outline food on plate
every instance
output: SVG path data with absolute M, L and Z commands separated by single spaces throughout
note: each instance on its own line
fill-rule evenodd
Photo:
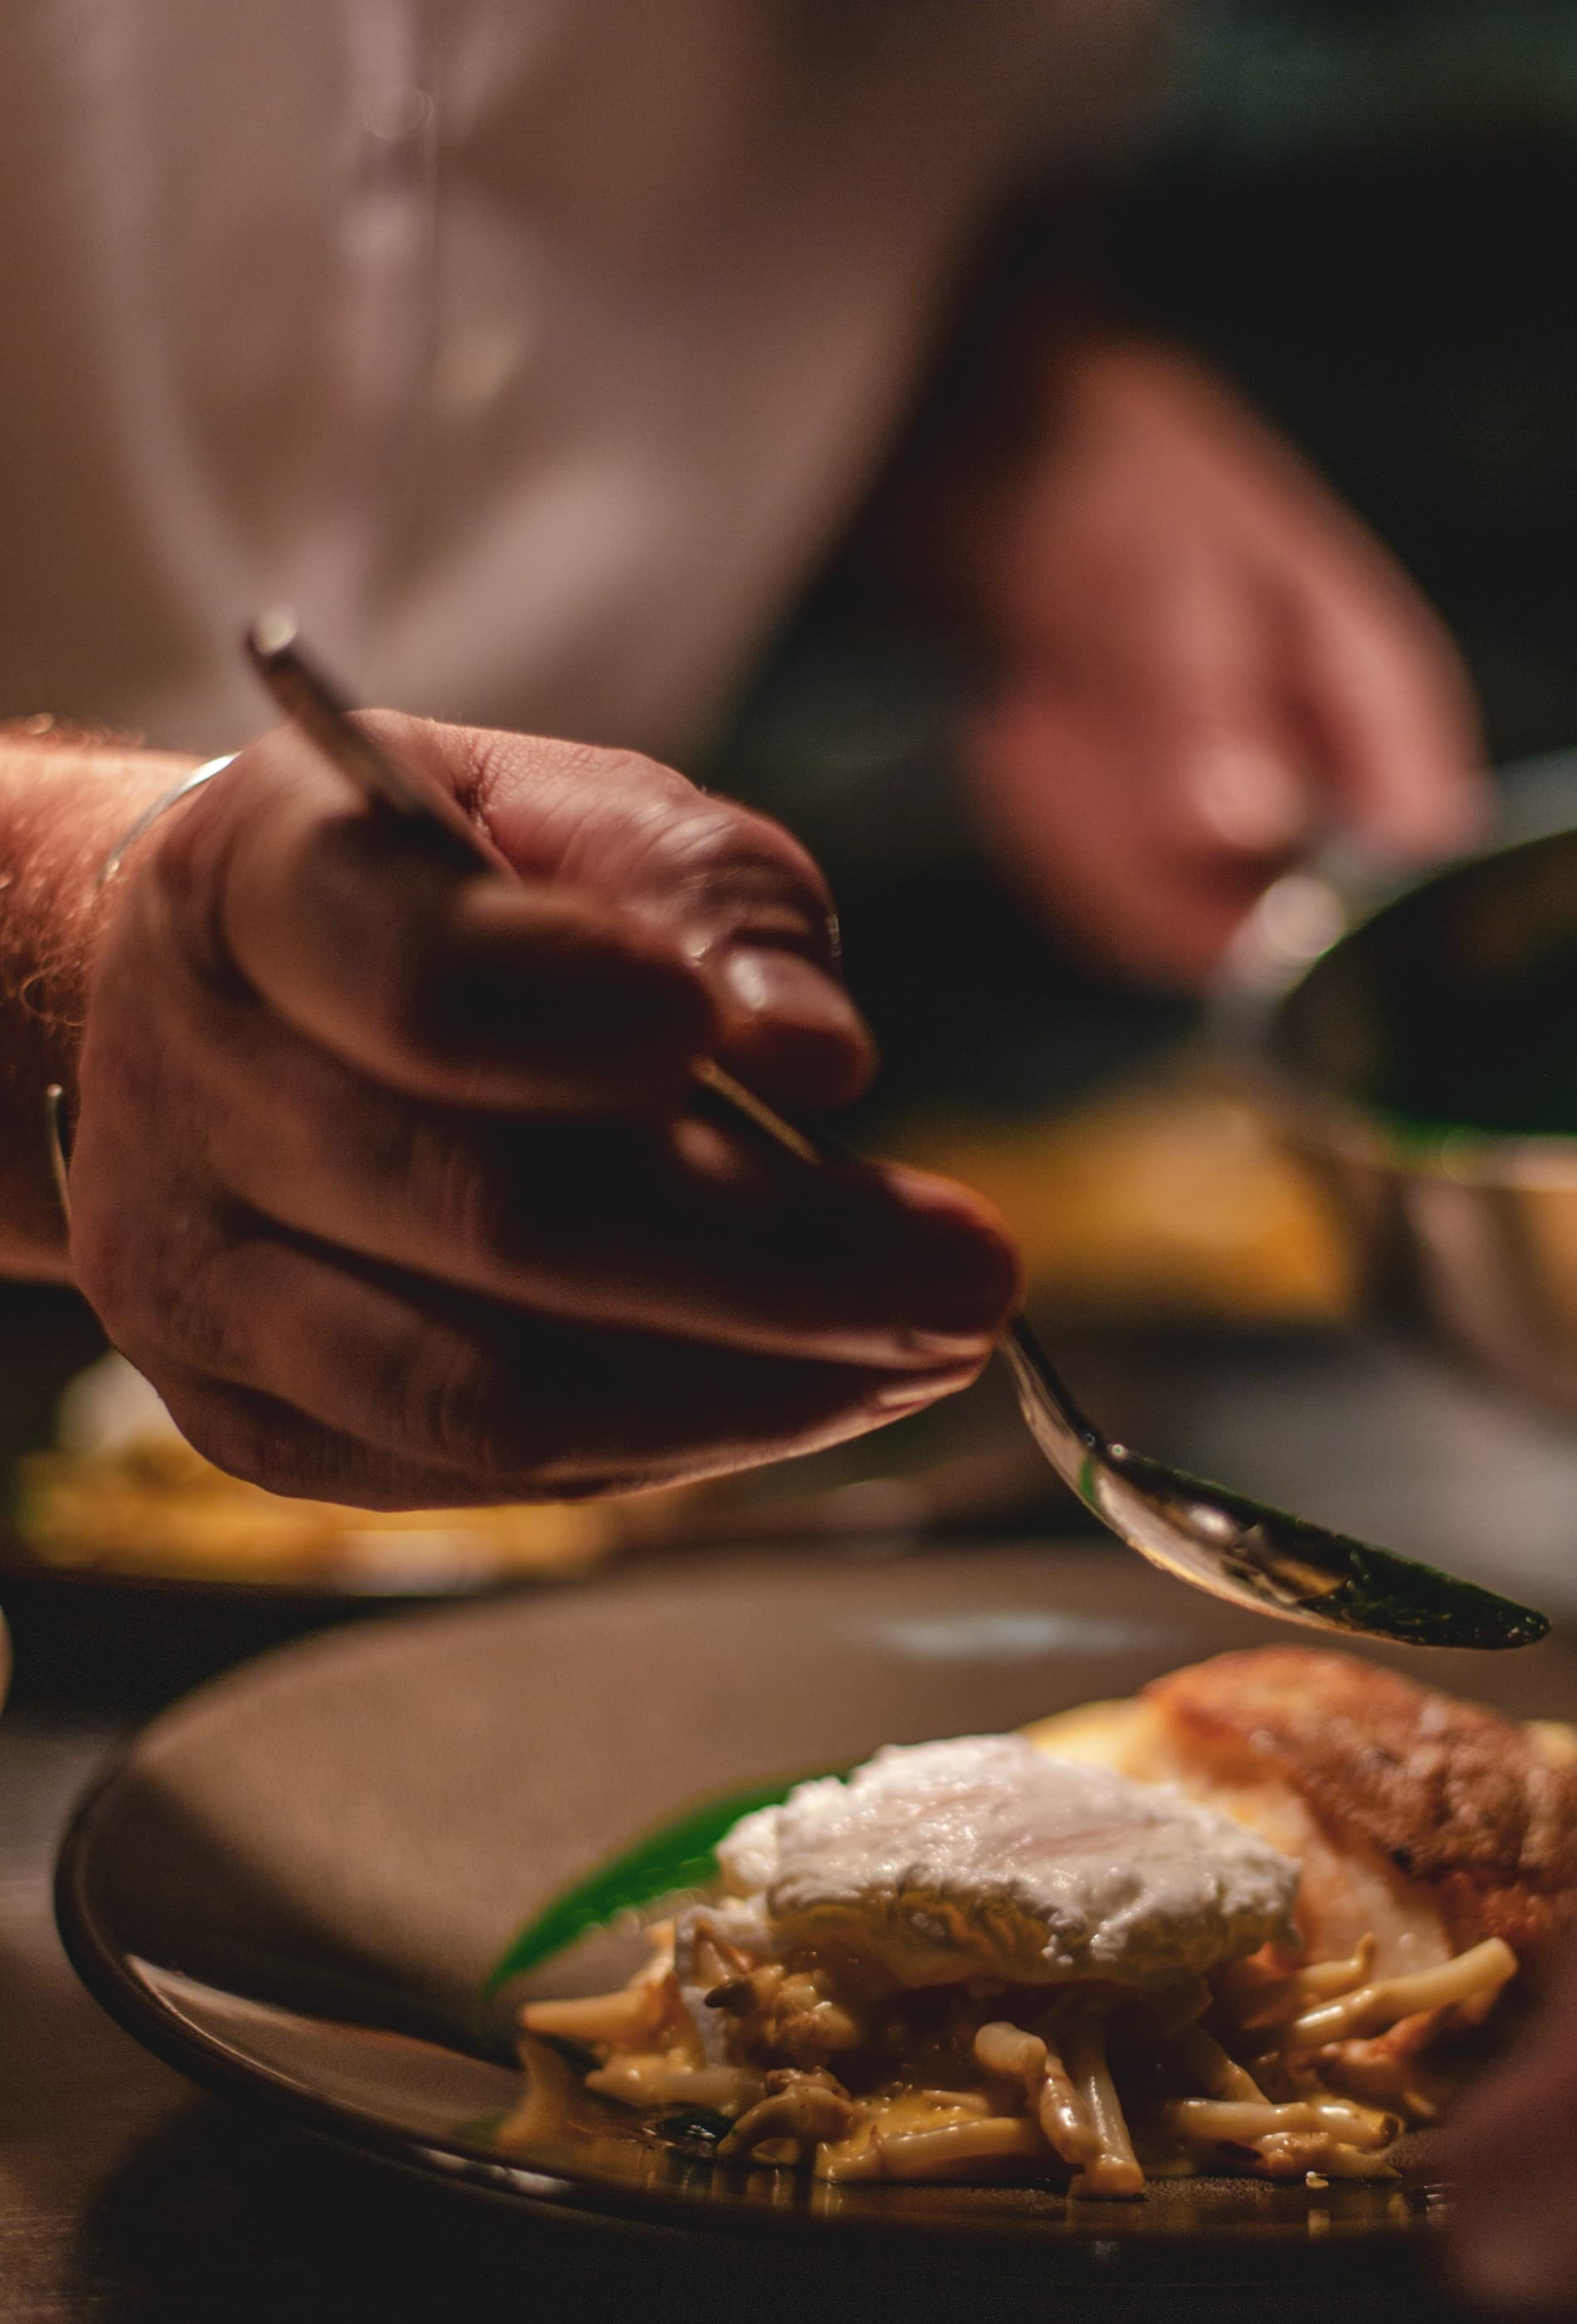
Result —
M 1551 1938 L 1577 1918 L 1577 1733 L 1558 1722 L 1512 1720 L 1351 1655 L 1314 1648 L 1279 1646 L 1223 1655 L 1162 1677 L 1129 1702 L 1093 1706 L 1041 1722 L 1028 1731 L 1040 1748 L 1106 1765 L 1143 1782 L 1169 1782 L 1224 1811 L 1301 1861 L 1297 1925 L 1310 1953 L 1342 1954 L 1371 1935 L 1378 1974 L 1431 1967 L 1489 1938 L 1503 1938 L 1536 1972 Z
M 720 1881 L 651 1931 L 652 1956 L 629 1986 L 611 1994 L 526 2005 L 528 2035 L 577 2047 L 586 2089 L 704 2140 L 721 2161 L 805 2169 L 832 2181 L 1047 2176 L 1081 2196 L 1136 2197 L 1152 2177 L 1217 2172 L 1312 2180 L 1388 2176 L 1402 2131 L 1431 2118 L 1485 2038 L 1480 2029 L 1519 1970 L 1535 1980 L 1551 1938 L 1573 1916 L 1577 1883 L 1577 1735 L 1562 1726 L 1517 1723 L 1356 1658 L 1315 1649 L 1270 1647 L 1174 1672 L 1130 1701 L 1088 1705 L 1011 1733 L 888 1748 L 845 1777 L 818 1777 L 740 1820 L 716 1849 Z

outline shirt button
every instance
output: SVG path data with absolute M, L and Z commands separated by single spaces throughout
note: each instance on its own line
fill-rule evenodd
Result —
M 382 144 L 400 144 L 419 137 L 428 127 L 434 115 L 434 100 L 431 93 L 413 85 L 396 83 L 365 99 L 362 111 L 362 124 L 367 134 Z

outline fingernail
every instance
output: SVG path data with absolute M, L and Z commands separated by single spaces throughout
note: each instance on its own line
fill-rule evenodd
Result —
M 886 1412 L 894 1413 L 922 1406 L 964 1388 L 978 1375 L 979 1367 L 977 1363 L 934 1373 L 923 1379 L 902 1382 L 876 1391 L 870 1399 L 872 1407 Z
M 959 1364 L 982 1361 L 990 1351 L 991 1342 L 989 1337 L 978 1333 L 947 1333 L 914 1330 L 904 1334 L 899 1344 L 904 1352 L 940 1363 L 954 1362 Z
M 1188 794 L 1199 818 L 1214 838 L 1228 846 L 1250 854 L 1271 853 L 1293 846 L 1306 831 L 1308 804 L 1304 786 L 1296 770 L 1273 750 L 1245 742 L 1222 742 L 1199 754 L 1188 771 Z
M 944 1361 L 979 1363 L 1009 1313 L 1019 1288 L 1018 1261 L 1005 1230 L 988 1207 L 952 1183 L 900 1167 L 889 1166 L 884 1174 L 910 1216 L 904 1272 L 914 1289 L 903 1302 L 910 1315 L 927 1319 L 911 1323 L 898 1344 L 900 1351 Z
M 861 1016 L 831 972 L 798 954 L 764 948 L 734 950 L 713 962 L 724 1006 L 733 1016 L 725 1063 L 735 1056 L 747 1076 L 764 1079 L 783 1104 L 820 1109 L 842 1105 L 856 1096 L 868 1080 L 874 1063 L 874 1043 Z
M 714 964 L 731 1000 L 749 1017 L 770 1015 L 784 1018 L 805 1028 L 864 1036 L 862 1023 L 853 1005 L 828 971 L 798 954 L 780 949 L 731 949 Z

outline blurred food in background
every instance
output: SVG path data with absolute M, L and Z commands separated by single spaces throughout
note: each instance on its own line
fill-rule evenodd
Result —
M 1090 1101 L 1065 1118 L 1001 1126 L 964 1120 L 918 1129 L 901 1142 L 907 1158 L 962 1179 L 987 1195 L 1005 1214 L 1023 1252 L 1032 1296 L 1065 1319 L 1114 1321 L 1204 1317 L 1243 1322 L 1341 1320 L 1350 1313 L 1354 1277 L 1348 1242 L 1316 1180 L 1286 1149 L 1264 1115 L 1223 1067 L 1186 1059 Z
M 618 1545 L 671 1530 L 683 1493 L 669 1491 L 613 1502 L 383 1512 L 275 1495 L 225 1474 L 183 1442 L 156 1393 L 124 1359 L 112 1352 L 74 1380 L 62 1401 L 58 1447 L 23 1457 L 17 1468 L 12 1512 L 21 1547 L 52 1569 L 201 1582 L 241 1582 L 377 1594 L 467 1590 L 525 1575 L 564 1575 L 584 1571 Z

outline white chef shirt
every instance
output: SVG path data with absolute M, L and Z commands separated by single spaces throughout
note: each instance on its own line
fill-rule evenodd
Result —
M 0 28 L 0 717 L 47 709 L 204 752 L 236 745 L 268 719 L 234 646 L 247 614 L 285 598 L 364 696 L 438 715 L 631 744 L 681 759 L 860 489 L 910 384 L 941 301 L 982 217 L 1051 154 L 1097 140 L 1143 60 L 1149 0 L 3 0 Z

